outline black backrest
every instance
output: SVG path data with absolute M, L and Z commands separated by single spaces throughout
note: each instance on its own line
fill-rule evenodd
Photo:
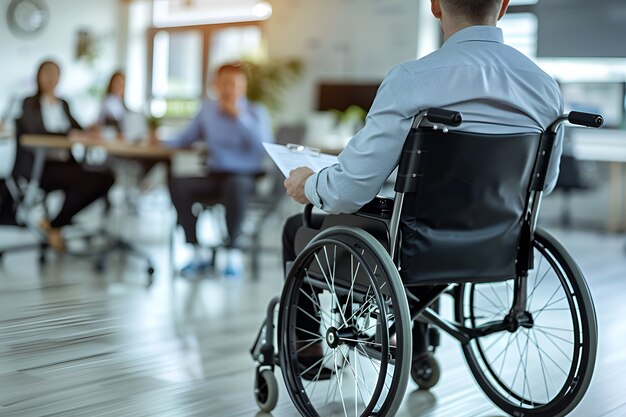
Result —
M 532 181 L 541 138 L 540 134 L 486 135 L 419 128 L 411 131 L 405 143 L 396 184 L 396 191 L 406 193 L 400 223 L 401 237 L 400 262 L 403 279 L 406 284 L 420 284 L 499 280 L 513 278 L 516 272 L 515 264 L 530 187 L 543 187 L 545 164 L 541 164 L 540 177 Z

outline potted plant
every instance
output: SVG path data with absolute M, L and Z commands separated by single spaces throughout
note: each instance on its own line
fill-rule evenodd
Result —
M 282 95 L 287 87 L 294 83 L 299 79 L 303 72 L 304 67 L 302 61 L 298 59 L 293 58 L 289 59 L 275 59 L 264 63 L 260 63 L 247 60 L 241 61 L 248 76 L 248 99 L 258 102 L 266 106 L 270 112 L 276 112 L 281 109 L 282 101 Z
M 159 143 L 158 134 L 157 136 L 157 131 L 160 126 L 162 122 L 162 117 L 157 117 L 152 115 L 147 118 L 146 122 L 148 129 L 148 145 L 155 145 Z

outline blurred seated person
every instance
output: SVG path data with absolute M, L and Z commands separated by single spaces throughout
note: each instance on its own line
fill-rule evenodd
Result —
M 64 243 L 61 231 L 63 227 L 71 224 L 74 216 L 99 198 L 106 197 L 115 180 L 109 172 L 92 171 L 83 167 L 69 155 L 59 158 L 48 158 L 44 166 L 39 186 L 46 192 L 60 190 L 64 192 L 65 197 L 61 210 L 54 219 L 44 219 L 40 226 L 46 232 L 49 245 L 58 250 L 64 250 Z M 66 136 L 73 129 L 83 130 L 70 112 L 68 103 L 54 94 L 60 78 L 60 66 L 52 61 L 45 61 L 40 66 L 37 73 L 37 92 L 34 96 L 26 98 L 23 103 L 22 114 L 16 125 L 17 135 L 28 134 L 53 135 Z M 14 176 L 30 179 L 34 160 L 34 154 L 21 146 L 18 149 Z
M 127 112 L 127 108 L 124 102 L 125 82 L 125 75 L 120 71 L 116 71 L 111 77 L 107 89 L 105 97 L 103 101 L 98 121 L 98 125 L 101 127 L 106 127 L 106 126 L 114 128 L 120 138 L 123 134 L 123 124 Z
M 192 205 L 204 198 L 218 198 L 225 207 L 227 227 L 229 238 L 226 246 L 231 249 L 237 248 L 238 239 L 246 208 L 255 188 L 255 179 L 263 171 L 262 164 L 265 152 L 262 143 L 274 141 L 269 116 L 265 108 L 246 99 L 247 83 L 247 76 L 241 65 L 229 64 L 218 68 L 215 78 L 214 85 L 218 96 L 217 101 L 207 101 L 185 130 L 176 138 L 167 145 L 174 147 L 184 147 L 198 141 L 204 142 L 208 149 L 207 164 L 209 172 L 208 176 L 196 178 L 170 178 L 171 196 L 178 215 L 178 223 L 183 227 L 187 243 L 195 245 L 195 256 L 191 263 L 184 267 L 181 272 L 184 275 L 198 273 L 210 265 L 201 259 L 196 232 L 196 218 L 192 212 Z M 232 271 L 232 265 L 227 265 L 226 272 Z
M 144 129 L 145 123 L 143 116 L 128 109 L 124 101 L 125 91 L 125 74 L 121 71 L 116 71 L 111 75 L 103 101 L 96 129 L 104 140 L 115 137 L 119 140 L 135 141 L 142 138 L 145 140 L 147 133 Z M 123 161 L 125 169 L 128 172 L 130 167 L 137 167 L 131 171 L 137 171 L 141 181 L 139 188 L 144 191 L 150 188 L 146 179 L 147 173 L 160 161 L 156 160 L 143 159 L 135 161 Z

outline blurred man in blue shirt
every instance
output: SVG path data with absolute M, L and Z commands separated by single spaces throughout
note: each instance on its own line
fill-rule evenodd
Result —
M 226 208 L 226 216 L 230 247 L 236 247 L 241 225 L 249 199 L 254 192 L 255 178 L 262 170 L 262 161 L 265 153 L 262 143 L 274 140 L 268 113 L 261 105 L 250 102 L 245 97 L 247 89 L 247 77 L 242 66 L 229 64 L 221 67 L 217 70 L 215 85 L 218 96 L 217 101 L 207 101 L 185 130 L 167 145 L 173 147 L 184 147 L 196 142 L 204 142 L 208 150 L 207 163 L 209 173 L 208 177 L 192 178 L 171 178 L 170 183 L 170 191 L 178 216 L 178 223 L 183 226 L 187 242 L 194 245 L 198 243 L 196 233 L 196 217 L 192 212 L 192 205 L 200 199 L 207 198 L 218 198 Z M 197 258 L 181 272 L 186 273 L 196 272 L 207 265 Z

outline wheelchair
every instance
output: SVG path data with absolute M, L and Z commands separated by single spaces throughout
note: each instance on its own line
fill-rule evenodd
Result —
M 504 412 L 516 416 L 564 416 L 575 408 L 587 390 L 595 367 L 598 333 L 594 305 L 584 277 L 575 261 L 552 235 L 536 226 L 557 129 L 565 122 L 590 127 L 602 127 L 602 116 L 576 112 L 561 116 L 542 133 L 484 135 L 448 130 L 447 126 L 460 126 L 462 114 L 444 109 L 429 109 L 416 116 L 404 145 L 398 168 L 394 199 L 378 198 L 353 215 L 327 215 L 321 226 L 313 225 L 310 205 L 304 211 L 304 225 L 296 235 L 297 258 L 289 268 L 282 295 L 269 301 L 266 318 L 250 351 L 256 365 L 254 396 L 261 411 L 269 412 L 277 405 L 278 385 L 273 371 L 279 365 L 289 397 L 302 416 L 392 416 L 398 411 L 411 376 L 423 390 L 436 385 L 440 373 L 434 353 L 439 330 L 459 341 L 470 372 L 489 399 Z M 443 295 L 453 297 L 453 319 L 444 318 L 435 306 Z

